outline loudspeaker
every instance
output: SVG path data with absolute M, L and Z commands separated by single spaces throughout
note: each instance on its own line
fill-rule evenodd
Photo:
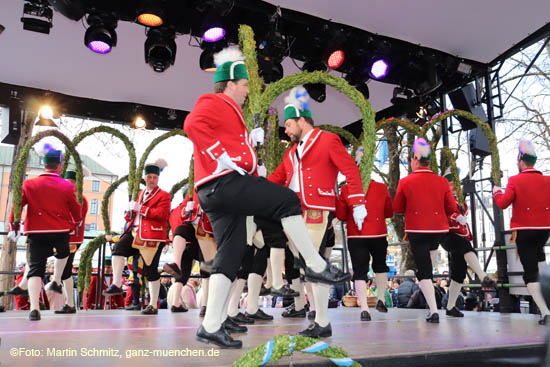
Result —
M 488 139 L 484 132 L 479 127 L 469 132 L 470 151 L 474 154 L 478 156 L 483 157 L 491 155 L 491 151 Z
M 474 85 L 471 83 L 460 89 L 453 92 L 449 93 L 449 97 L 451 101 L 454 108 L 466 111 L 471 113 L 475 115 L 480 118 L 483 122 L 487 122 L 487 116 L 481 104 L 477 102 L 476 93 Z M 468 130 L 476 128 L 477 125 L 471 121 L 465 118 L 461 117 L 457 117 L 460 123 L 463 130 Z
M 2 110 L 2 114 L 0 140 L 2 143 L 15 145 L 18 143 L 21 133 L 22 122 L 24 117 L 24 111 L 19 100 L 12 98 L 9 99 L 7 107 L 0 107 Z

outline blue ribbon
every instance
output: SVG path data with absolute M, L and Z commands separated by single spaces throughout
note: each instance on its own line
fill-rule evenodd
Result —
M 272 339 L 266 343 L 266 349 L 261 365 L 262 366 L 266 365 L 269 361 L 272 355 L 273 351 L 274 343 L 274 339 Z
M 352 366 L 354 362 L 352 359 L 348 358 L 329 358 L 335 365 L 340 366 Z
M 329 346 L 327 343 L 320 341 L 316 343 L 300 351 L 310 353 L 315 353 L 323 350 L 329 347 Z
M 290 352 L 293 353 L 294 351 L 294 349 L 296 345 L 296 343 L 294 339 L 294 336 L 290 336 L 290 340 L 289 347 Z

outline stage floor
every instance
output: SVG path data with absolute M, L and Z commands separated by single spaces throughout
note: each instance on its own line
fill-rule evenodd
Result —
M 243 350 L 228 350 L 206 345 L 195 340 L 195 332 L 201 320 L 198 315 L 198 310 L 175 314 L 162 309 L 157 316 L 146 316 L 134 311 L 115 310 L 111 311 L 81 311 L 74 315 L 56 315 L 51 311 L 42 311 L 42 321 L 29 322 L 27 311 L 11 311 L 0 314 L 0 366 L 169 366 L 229 366 L 245 352 L 279 334 L 293 334 L 302 330 L 309 324 L 307 319 L 285 319 L 280 316 L 282 309 L 266 309 L 275 316 L 275 321 L 265 321 L 250 325 L 248 333 L 233 335 L 243 341 Z M 392 309 L 385 315 L 371 309 L 373 320 L 369 322 L 359 322 L 360 308 L 340 308 L 328 310 L 333 330 L 333 336 L 322 340 L 330 344 L 344 348 L 351 357 L 366 366 L 378 365 L 367 361 L 416 356 L 451 355 L 455 352 L 473 354 L 495 349 L 526 348 L 540 347 L 544 342 L 545 328 L 537 324 L 539 315 L 466 312 L 465 319 L 446 318 L 440 310 L 441 324 L 429 324 L 424 321 L 426 310 Z M 294 352 L 293 365 L 310 365 L 329 362 L 325 359 Z M 288 365 L 288 357 L 270 365 Z M 174 357 L 172 353 L 188 356 Z

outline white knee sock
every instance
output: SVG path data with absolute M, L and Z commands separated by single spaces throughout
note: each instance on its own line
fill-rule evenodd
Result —
M 543 317 L 550 314 L 550 312 L 542 295 L 539 282 L 532 282 L 527 284 L 527 288 L 529 292 L 540 311 L 542 316 Z
M 74 296 L 73 292 L 74 286 L 73 278 L 71 277 L 63 281 L 64 288 L 65 302 L 69 307 L 74 307 Z
M 231 294 L 234 292 L 237 285 L 237 281 L 236 280 L 231 283 L 229 294 L 223 306 L 222 312 L 220 316 L 221 318 L 221 323 L 222 323 L 227 319 L 228 313 L 229 304 L 231 299 Z
M 272 287 L 276 289 L 280 289 L 284 285 L 283 276 L 283 272 L 285 256 L 285 250 L 281 248 L 270 248 L 270 259 L 273 279 L 272 277 Z
M 30 307 L 30 311 L 35 310 L 40 310 L 40 309 L 39 303 L 40 293 L 42 289 L 42 280 L 40 277 L 34 276 L 28 279 L 28 288 Z
M 315 321 L 322 327 L 327 326 L 329 322 L 328 317 L 328 309 L 329 289 L 329 285 L 324 284 L 320 283 L 313 283 L 311 286 L 313 291 L 313 295 L 315 300 L 316 306 L 316 314 Z
M 437 307 L 434 288 L 433 283 L 431 279 L 424 279 L 419 282 L 419 286 L 425 298 L 431 314 L 437 312 Z
M 465 254 L 464 253 L 464 258 L 467 264 L 476 274 L 482 281 L 487 275 L 483 270 L 480 265 L 479 260 L 475 252 L 471 251 Z
M 24 290 L 28 289 L 28 275 L 30 268 L 31 267 L 27 264 L 25 267 L 24 273 L 21 281 L 18 286 L 22 289 Z
M 439 250 L 432 250 L 430 251 L 430 255 L 432 266 L 432 271 L 433 273 L 433 268 L 438 266 L 437 265 L 438 251 Z
M 315 299 L 313 290 L 312 283 L 308 282 L 305 282 L 304 284 L 307 291 L 308 298 L 310 305 L 309 310 L 311 311 L 315 311 L 316 309 L 316 299 Z
M 180 236 L 175 236 L 173 242 L 174 253 L 173 256 L 174 263 L 177 265 L 181 272 L 181 259 L 186 247 L 186 239 Z
M 112 258 L 113 279 L 112 283 L 118 287 L 122 287 L 122 274 L 124 269 L 125 259 L 123 256 L 113 255 Z
M 184 285 L 179 282 L 175 282 L 169 289 L 167 297 L 167 301 L 168 305 L 176 307 L 179 307 L 181 304 L 181 296 L 182 290 Z
M 258 304 L 259 296 L 263 279 L 259 274 L 254 273 L 250 273 L 248 277 L 248 291 L 246 312 L 250 314 L 255 314 L 258 310 Z
M 57 284 L 61 285 L 61 280 L 64 269 L 66 264 L 68 260 L 68 255 L 67 257 L 60 259 L 56 258 L 54 262 L 54 270 L 53 279 Z
M 272 287 L 273 274 L 272 273 L 271 262 L 268 258 L 267 264 L 266 273 L 265 272 L 266 278 L 265 287 L 268 289 Z
M 457 282 L 453 280 L 451 280 L 449 287 L 449 295 L 448 299 L 447 310 L 451 310 L 455 306 L 462 287 L 462 284 Z
M 281 223 L 286 234 L 300 253 L 303 256 L 307 266 L 315 272 L 320 272 L 324 270 L 326 266 L 326 262 L 319 254 L 312 242 L 304 221 L 301 215 L 297 215 L 284 218 L 281 219 Z
M 377 273 L 375 274 L 375 278 L 377 289 L 377 298 L 385 304 L 385 294 L 387 281 L 387 273 Z
M 366 282 L 363 280 L 355 280 L 354 282 L 356 293 L 356 295 L 358 298 L 361 309 L 361 311 L 369 311 L 369 309 L 367 297 L 367 291 Z
M 201 293 L 201 298 L 200 303 L 201 307 L 203 307 L 207 305 L 209 289 L 210 278 L 202 278 L 201 282 L 201 286 L 202 290 Z
M 546 262 L 544 261 L 540 261 L 539 263 L 538 261 L 539 276 L 542 273 L 546 266 Z
M 147 282 L 149 283 L 150 303 L 148 304 L 152 305 L 152 307 L 156 308 L 158 307 L 157 302 L 158 304 L 158 300 L 160 288 L 160 279 L 155 281 L 151 281 Z
M 293 279 L 291 285 L 291 289 L 292 289 L 300 293 L 299 297 L 294 297 L 295 307 L 295 311 L 299 311 L 303 309 L 306 303 L 304 288 L 303 284 L 299 278 L 295 278 L 297 279 Z
M 223 310 L 230 293 L 231 287 L 231 280 L 221 273 L 217 273 L 210 276 L 208 295 L 208 300 L 205 317 L 204 317 L 202 325 L 208 333 L 215 333 L 221 326 Z M 224 320 L 227 315 L 223 315 Z
M 234 317 L 238 314 L 239 310 L 240 302 L 242 294 L 245 284 L 245 279 L 239 279 L 239 278 L 235 280 L 235 285 L 232 290 L 229 297 L 230 297 L 228 307 L 228 316 Z M 248 295 L 247 299 L 249 302 L 250 298 Z M 250 292 L 250 285 L 249 290 Z

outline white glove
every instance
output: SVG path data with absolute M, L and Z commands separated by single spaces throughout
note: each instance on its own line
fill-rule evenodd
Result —
M 20 233 L 16 231 L 9 231 L 7 237 L 10 240 L 14 242 L 17 242 L 20 236 Z
M 250 132 L 250 136 L 253 141 L 253 145 L 255 146 L 258 144 L 263 145 L 264 143 L 265 134 L 264 130 L 260 127 L 254 129 Z
M 214 174 L 220 173 L 222 171 L 226 169 L 232 170 L 242 175 L 246 175 L 246 171 L 238 166 L 238 165 L 234 163 L 227 153 L 228 152 L 225 152 L 217 159 L 218 165 L 216 169 L 213 173 Z
M 358 205 L 353 208 L 353 216 L 355 223 L 357 227 L 361 232 L 362 229 L 363 221 L 364 221 L 367 215 L 367 211 L 365 206 L 363 205 Z
M 463 215 L 461 214 L 456 217 L 456 221 L 461 225 L 464 226 L 467 224 L 467 218 Z
M 502 188 L 501 188 L 497 186 L 493 186 L 493 190 L 492 191 L 493 195 L 497 193 L 498 192 L 502 192 Z
M 185 208 L 185 212 L 191 212 L 194 208 L 194 203 L 191 199 L 190 201 L 188 201 Z
M 257 169 L 258 175 L 261 177 L 266 177 L 267 171 L 266 172 L 266 167 L 263 165 L 259 165 Z
M 139 211 L 141 207 L 142 206 L 135 201 L 130 201 L 128 205 L 128 211 Z

